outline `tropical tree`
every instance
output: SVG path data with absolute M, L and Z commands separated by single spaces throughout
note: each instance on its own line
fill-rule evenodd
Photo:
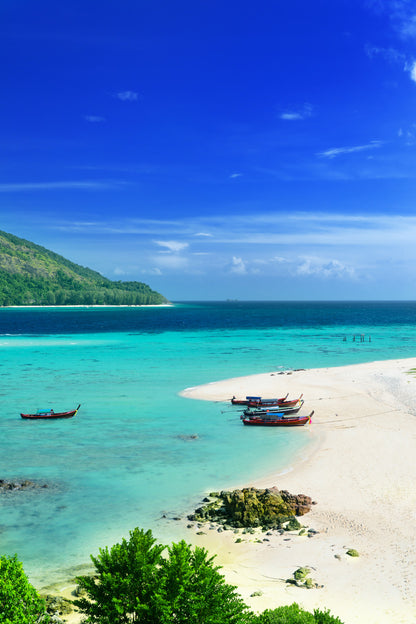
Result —
M 39 596 L 34 588 L 29 582 L 21 564 L 15 555 L 12 557 L 0 556 L 0 624 L 45 624 L 50 622 L 50 617 L 46 614 L 45 603 Z
M 162 624 L 174 623 L 181 624 L 238 624 L 251 621 L 252 616 L 247 607 L 237 593 L 235 587 L 226 583 L 224 577 L 219 573 L 220 567 L 214 565 L 214 557 L 208 557 L 208 552 L 203 548 L 197 547 L 193 550 L 183 540 L 177 544 L 173 544 L 168 550 L 168 556 L 161 564 L 162 589 L 159 593 L 160 616 L 158 621 Z
M 233 586 L 227 585 L 205 549 L 198 547 L 192 548 L 183 541 L 168 548 L 167 556 L 161 556 L 166 547 L 157 544 L 151 533 L 137 528 L 130 532 L 130 538 L 110 548 L 101 549 L 97 557 L 91 556 L 95 569 L 95 576 L 82 576 L 77 579 L 80 586 L 87 594 L 73 603 L 88 617 L 84 622 L 98 624 L 198 624 L 245 624 L 251 621 L 252 615 L 240 597 L 236 594 Z

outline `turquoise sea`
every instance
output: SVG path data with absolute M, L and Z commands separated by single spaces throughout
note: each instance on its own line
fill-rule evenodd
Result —
M 206 492 L 243 484 L 272 470 L 287 470 L 298 452 L 306 452 L 313 435 L 312 428 L 283 431 L 254 430 L 243 427 L 237 411 L 227 404 L 184 399 L 178 394 L 187 387 L 236 376 L 300 368 L 335 366 L 377 360 L 416 356 L 416 302 L 297 302 L 233 302 L 177 303 L 171 307 L 131 308 L 82 308 L 0 309 L 0 390 L 3 405 L 0 416 L 0 478 L 8 480 L 30 479 L 49 488 L 0 493 L 0 554 L 17 554 L 32 582 L 40 586 L 53 581 L 60 572 L 89 562 L 89 555 L 122 539 L 133 527 L 151 528 L 155 536 L 165 543 L 182 538 L 182 526 L 172 518 L 192 512 Z M 48 407 L 57 410 L 75 408 L 81 402 L 81 409 L 73 420 L 31 422 L 20 419 L 20 413 Z M 276 395 L 285 394 L 284 376 L 276 376 Z M 256 393 L 251 386 L 246 393 Z

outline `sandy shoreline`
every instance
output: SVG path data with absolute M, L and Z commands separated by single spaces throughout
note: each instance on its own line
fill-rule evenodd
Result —
M 233 395 L 243 399 L 246 395 L 281 396 L 289 392 L 292 398 L 303 392 L 305 401 L 303 411 L 315 410 L 311 431 L 315 432 L 314 443 L 307 458 L 295 465 L 291 471 L 280 475 L 271 473 L 255 483 L 235 484 L 239 487 L 250 485 L 261 487 L 276 486 L 294 493 L 308 494 L 318 503 L 301 521 L 320 532 L 312 538 L 294 535 L 274 537 L 263 543 L 235 544 L 235 535 L 224 533 L 199 537 L 195 541 L 218 553 L 218 560 L 228 581 L 237 585 L 244 599 L 257 611 L 296 601 L 306 609 L 328 608 L 346 624 L 391 624 L 416 622 L 416 461 L 416 371 L 409 373 L 416 365 L 416 358 L 331 368 L 299 371 L 284 375 L 266 374 L 228 380 L 188 389 L 182 394 L 190 398 L 209 400 L 228 400 Z M 284 581 L 300 566 L 311 567 L 311 576 L 324 588 L 308 590 L 287 585 Z M 352 558 L 345 554 L 349 547 L 360 552 L 360 558 Z M 262 596 L 250 597 L 254 591 L 262 592 Z
M 291 398 L 304 393 L 304 412 L 315 411 L 310 431 L 312 441 L 307 457 L 298 458 L 288 473 L 274 474 L 272 465 L 270 474 L 254 483 L 235 483 L 236 488 L 252 485 L 259 487 L 276 486 L 294 493 L 306 493 L 317 503 L 301 522 L 320 533 L 311 538 L 295 534 L 267 536 L 268 541 L 257 543 L 254 536 L 241 543 L 235 543 L 236 535 L 228 531 L 221 533 L 210 530 L 199 536 L 184 526 L 184 540 L 204 546 L 216 557 L 228 582 L 237 586 L 246 603 L 256 611 L 296 602 L 308 610 L 328 608 L 346 624 L 392 624 L 416 622 L 416 464 L 414 460 L 416 449 L 416 369 L 416 358 L 331 368 L 294 371 L 290 374 L 269 373 L 217 382 L 185 390 L 182 395 L 193 399 L 228 401 L 232 395 L 243 398 L 247 395 L 281 396 L 289 392 Z M 309 590 L 288 585 L 284 582 L 300 565 L 311 568 L 311 576 L 322 588 Z M 348 548 L 355 548 L 361 556 L 353 559 L 345 554 Z M 74 624 L 80 619 L 75 614 L 65 620 Z

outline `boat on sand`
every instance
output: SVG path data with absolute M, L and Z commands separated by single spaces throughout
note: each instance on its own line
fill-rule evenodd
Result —
M 302 398 L 303 394 L 302 393 L 298 399 L 291 400 L 287 400 L 288 394 L 284 397 L 280 398 L 263 398 L 259 396 L 246 396 L 246 399 L 236 399 L 235 396 L 230 400 L 233 405 L 241 405 L 251 407 L 262 407 L 285 406 L 289 406 L 294 405 Z
M 303 426 L 310 423 L 314 412 L 313 410 L 309 415 L 304 416 L 282 415 L 278 416 L 266 413 L 262 416 L 255 416 L 243 418 L 243 424 L 250 426 L 267 426 L 271 427 L 282 426 Z

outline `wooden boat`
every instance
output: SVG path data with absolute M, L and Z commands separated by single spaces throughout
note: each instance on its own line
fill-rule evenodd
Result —
M 300 410 L 304 403 L 304 399 L 300 399 L 296 405 L 290 406 L 279 406 L 276 408 L 272 408 L 268 409 L 266 408 L 254 410 L 247 408 L 243 413 L 244 416 L 262 416 L 266 414 L 269 415 L 275 415 L 279 416 L 286 414 L 296 414 Z
M 77 408 L 73 410 L 64 412 L 56 412 L 52 409 L 40 409 L 35 413 L 31 414 L 27 414 L 21 413 L 21 417 L 25 419 L 60 419 L 71 418 L 75 416 L 81 405 L 79 404 Z
M 302 398 L 303 394 L 301 394 L 299 398 L 294 400 L 287 400 L 288 394 L 284 397 L 280 398 L 264 398 L 257 396 L 247 396 L 245 400 L 239 400 L 234 397 L 230 400 L 233 405 L 244 405 L 250 407 L 262 407 L 285 406 L 289 406 L 294 405 Z
M 303 426 L 306 424 L 310 424 L 314 411 L 312 411 L 309 415 L 305 416 L 287 416 L 281 415 L 280 417 L 265 415 L 263 417 L 259 417 L 243 418 L 243 425 L 254 426 L 267 426 L 271 427 L 282 426 Z

